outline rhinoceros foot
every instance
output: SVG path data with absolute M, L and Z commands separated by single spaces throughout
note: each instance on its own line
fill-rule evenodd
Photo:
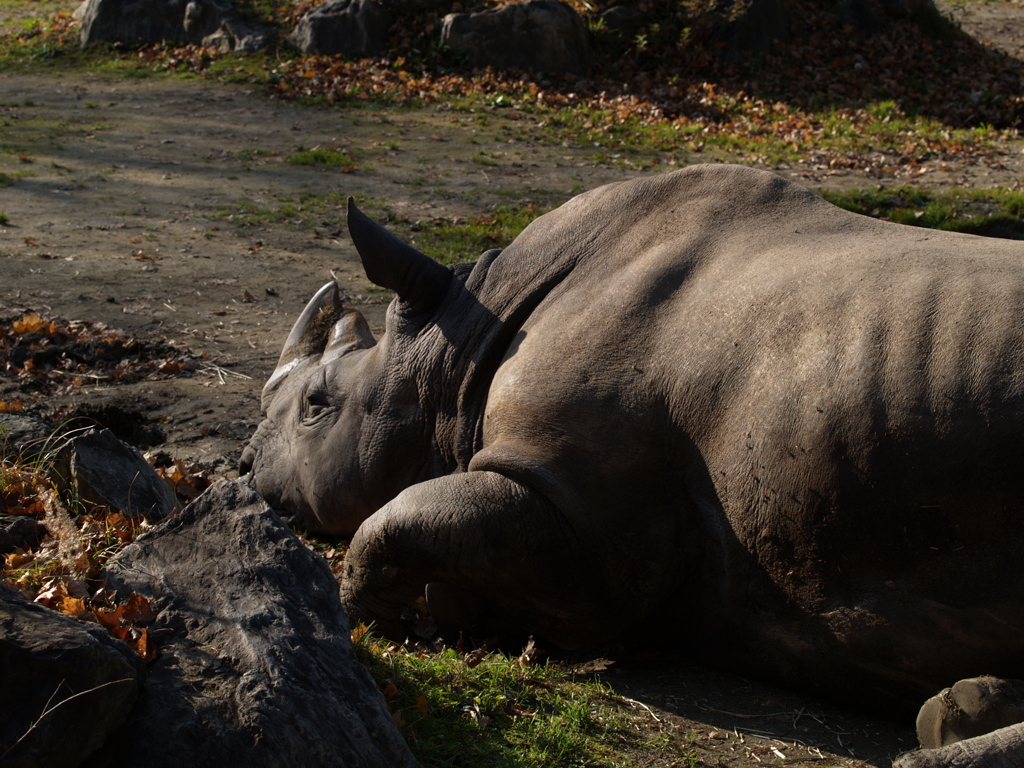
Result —
M 983 676 L 960 681 L 928 700 L 922 707 L 917 719 L 917 732 L 921 748 L 934 749 L 975 737 L 1024 721 L 1024 681 L 1006 680 L 989 676 Z
M 980 736 L 966 739 L 934 749 L 923 749 L 905 754 L 893 762 L 893 768 L 1016 768 L 1024 763 L 1024 723 L 1017 723 Z

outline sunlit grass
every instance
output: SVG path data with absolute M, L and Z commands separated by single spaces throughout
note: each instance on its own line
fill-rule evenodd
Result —
M 335 168 L 347 172 L 355 171 L 355 157 L 348 151 L 337 148 L 315 148 L 310 150 L 305 150 L 294 153 L 287 158 L 289 163 L 327 169 Z
M 496 207 L 492 213 L 463 220 L 434 219 L 420 222 L 412 232 L 412 240 L 417 248 L 445 264 L 476 260 L 484 250 L 506 247 L 531 221 L 544 212 L 531 204 L 521 205 L 503 204 Z
M 821 191 L 822 196 L 834 204 L 851 211 L 902 224 L 971 234 L 1024 239 L 1024 192 L 1002 188 L 940 192 L 908 187 L 843 191 Z
M 636 718 L 601 680 L 576 676 L 570 667 L 552 663 L 534 664 L 500 653 L 460 653 L 451 648 L 440 651 L 411 650 L 378 638 L 359 627 L 353 634 L 357 656 L 369 669 L 419 762 L 426 768 L 441 766 L 475 768 L 479 766 L 635 766 L 631 753 L 646 744 L 646 732 L 636 724 Z

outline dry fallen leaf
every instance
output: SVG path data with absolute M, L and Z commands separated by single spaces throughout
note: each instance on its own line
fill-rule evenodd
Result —
M 428 717 L 429 709 L 429 701 L 422 695 L 417 695 L 416 702 L 416 707 L 422 717 L 424 718 Z

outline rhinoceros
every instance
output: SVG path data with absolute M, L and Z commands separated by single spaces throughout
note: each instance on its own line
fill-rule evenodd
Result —
M 535 219 L 506 249 L 486 251 L 474 265 L 441 266 L 349 206 L 349 229 L 370 281 L 396 292 L 379 341 L 330 282 L 315 295 L 293 328 L 262 396 L 265 418 L 243 454 L 242 469 L 270 503 L 313 531 L 353 535 L 341 589 L 349 616 L 401 637 L 403 609 L 423 595 L 442 625 L 473 631 L 515 626 L 568 649 L 599 643 L 639 627 L 675 628 L 703 661 L 889 711 L 915 708 L 939 688 L 976 674 L 1024 677 L 1024 243 L 897 226 L 850 213 L 771 173 L 734 166 L 709 165 L 603 186 Z

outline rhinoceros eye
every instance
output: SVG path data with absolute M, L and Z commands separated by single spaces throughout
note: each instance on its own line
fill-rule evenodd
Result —
M 303 401 L 303 408 L 301 416 L 303 423 L 307 425 L 312 425 L 326 415 L 336 410 L 339 404 L 332 401 L 329 395 L 326 379 L 326 372 L 322 369 L 311 377 L 307 386 Z

